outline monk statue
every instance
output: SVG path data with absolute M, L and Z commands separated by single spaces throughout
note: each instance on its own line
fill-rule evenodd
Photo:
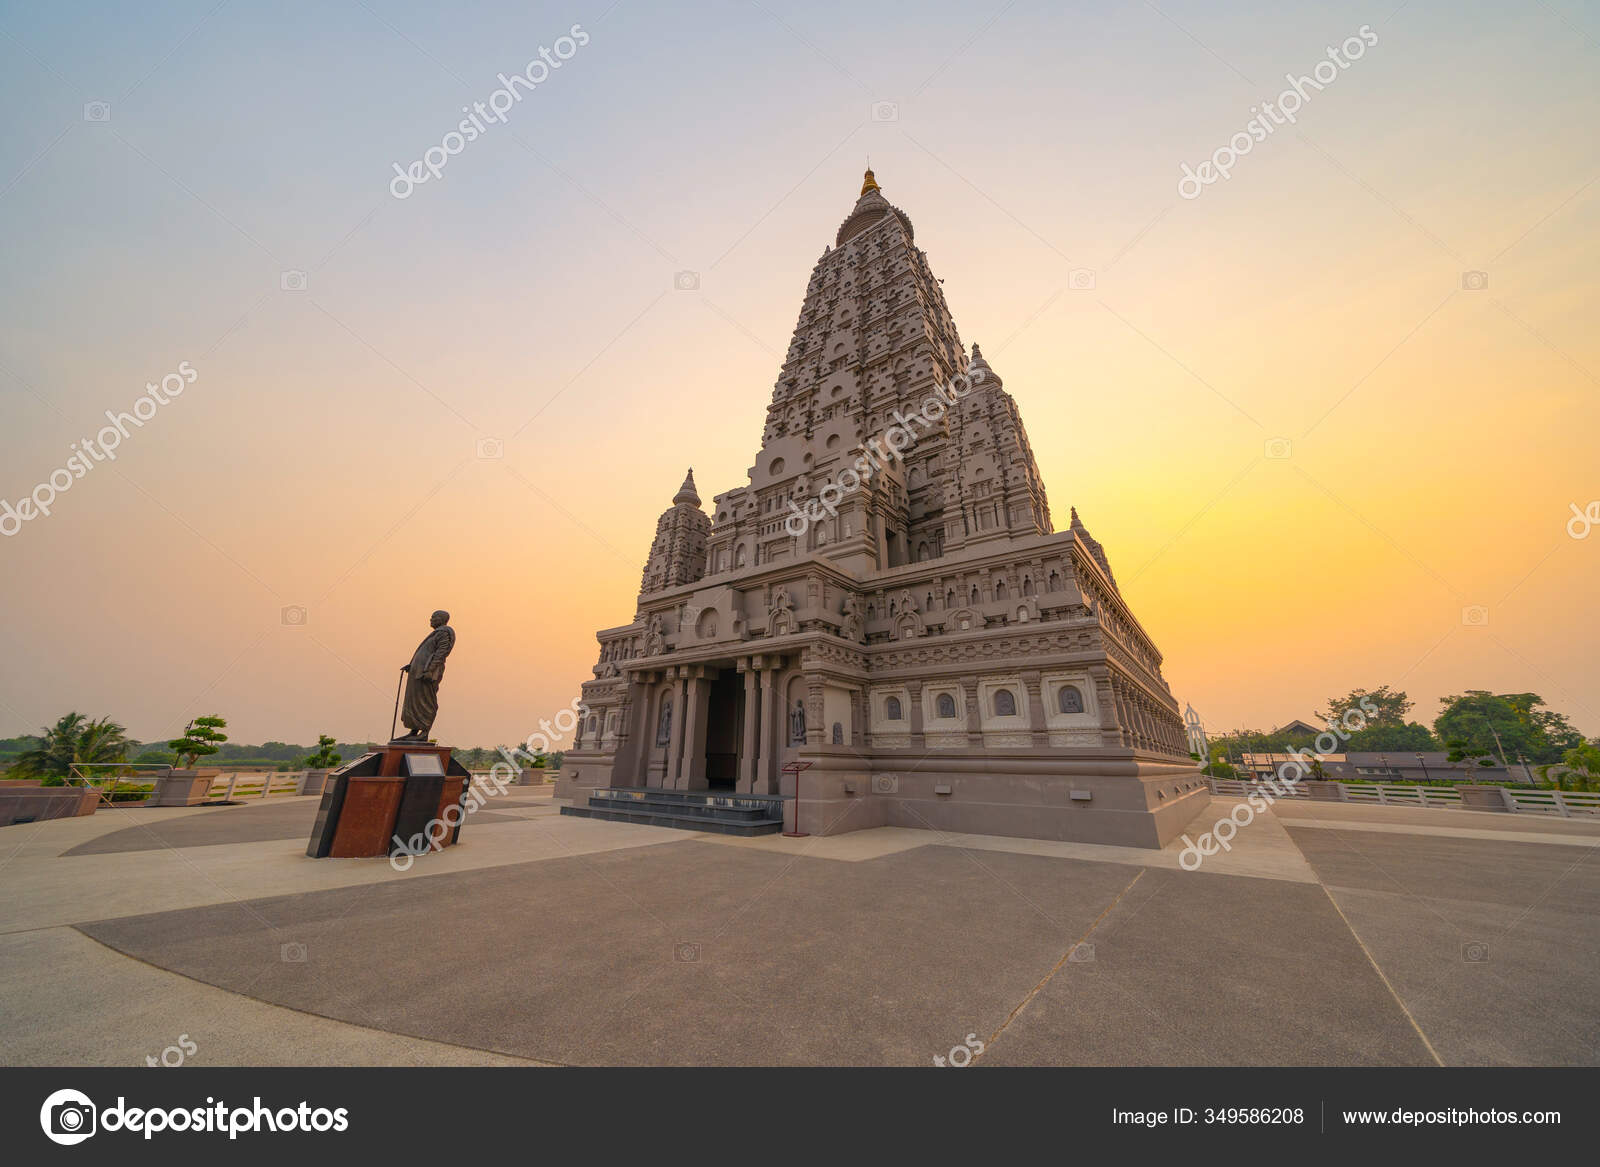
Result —
M 426 742 L 438 711 L 438 689 L 444 673 L 445 660 L 453 648 L 456 637 L 448 623 L 449 613 L 440 609 L 432 614 L 430 621 L 433 631 L 421 642 L 408 665 L 402 666 L 402 672 L 407 674 L 401 720 L 411 732 L 395 741 Z

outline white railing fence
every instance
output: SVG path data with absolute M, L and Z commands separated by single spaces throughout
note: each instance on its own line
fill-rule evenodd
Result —
M 1512 812 L 1568 817 L 1600 816 L 1600 793 L 1537 789 L 1500 788 L 1501 806 L 1479 806 L 1464 804 L 1460 789 L 1455 787 L 1341 782 L 1328 781 L 1320 785 L 1329 792 L 1328 800 L 1378 804 Z M 1239 797 L 1258 796 L 1275 799 L 1287 797 L 1314 798 L 1304 782 L 1268 785 L 1258 781 L 1209 778 L 1211 793 Z
M 207 801 L 220 802 L 251 798 L 263 799 L 276 796 L 301 794 L 305 784 L 307 771 L 279 772 L 247 772 L 220 773 L 212 782 Z
M 1518 812 L 1527 813 L 1557 814 L 1563 817 L 1574 817 L 1582 815 L 1600 815 L 1600 792 L 1565 791 L 1550 789 L 1514 790 L 1510 788 L 1502 788 L 1512 803 L 1512 809 Z

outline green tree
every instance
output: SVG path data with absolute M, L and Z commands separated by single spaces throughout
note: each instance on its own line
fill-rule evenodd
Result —
M 1392 725 L 1372 726 L 1352 734 L 1344 747 L 1346 752 L 1411 752 L 1438 751 L 1442 746 L 1431 730 L 1415 721 L 1396 726 Z
M 90 719 L 74 710 L 62 717 L 54 725 L 41 730 L 40 743 L 19 755 L 10 773 L 18 777 L 37 777 L 46 785 L 64 785 L 74 763 L 111 763 L 125 761 L 130 744 L 124 727 L 108 718 Z
M 1583 738 L 1562 715 L 1548 709 L 1540 695 L 1527 693 L 1497 695 L 1485 690 L 1470 690 L 1465 693 L 1444 698 L 1444 708 L 1433 724 L 1437 736 L 1463 758 L 1489 758 L 1513 761 L 1524 755 L 1533 763 L 1552 763 L 1560 760 L 1567 750 L 1583 745 Z
M 304 759 L 302 766 L 308 769 L 330 769 L 339 765 L 343 756 L 335 750 L 336 740 L 331 736 L 319 734 L 316 751 Z
M 1600 791 L 1600 738 L 1594 742 L 1583 744 L 1566 751 L 1560 764 L 1540 766 L 1541 776 L 1560 790 Z
M 219 731 L 228 724 L 219 714 L 194 718 L 186 729 L 183 737 L 171 741 L 167 744 L 178 756 L 179 768 L 190 769 L 199 758 L 216 754 L 219 748 L 218 743 L 227 741 L 227 736 Z
M 1327 711 L 1316 714 L 1322 721 L 1342 725 L 1345 713 L 1353 711 L 1360 714 L 1366 727 L 1403 727 L 1406 723 L 1406 715 L 1414 705 L 1404 691 L 1394 690 L 1385 685 L 1373 690 L 1355 689 L 1343 697 L 1329 697 Z M 1370 713 L 1366 710 L 1370 706 L 1376 711 Z

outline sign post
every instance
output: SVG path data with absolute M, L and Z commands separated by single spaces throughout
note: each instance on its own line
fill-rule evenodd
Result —
M 786 764 L 782 767 L 783 771 L 794 775 L 794 793 L 793 797 L 794 813 L 793 829 L 782 832 L 784 837 L 796 838 L 807 837 L 808 833 L 799 830 L 799 806 L 800 774 L 813 764 L 808 761 L 795 761 Z

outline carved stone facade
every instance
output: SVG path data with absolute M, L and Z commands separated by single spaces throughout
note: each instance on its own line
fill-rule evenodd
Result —
M 1123 601 L 1107 556 L 1073 510 L 1068 530 L 1054 532 L 1046 493 L 1016 403 L 975 343 L 969 358 L 907 215 L 887 202 L 869 170 L 861 195 L 812 272 L 747 484 L 717 495 L 707 517 L 690 474 L 658 523 L 632 622 L 599 632 L 600 658 L 582 698 L 590 710 L 567 757 L 558 796 L 583 799 L 596 786 L 792 794 L 786 763 L 810 763 L 801 787 L 800 825 L 813 833 L 892 825 L 1158 846 L 1175 836 L 1206 800 L 1178 708 L 1161 674 L 1161 654 Z

